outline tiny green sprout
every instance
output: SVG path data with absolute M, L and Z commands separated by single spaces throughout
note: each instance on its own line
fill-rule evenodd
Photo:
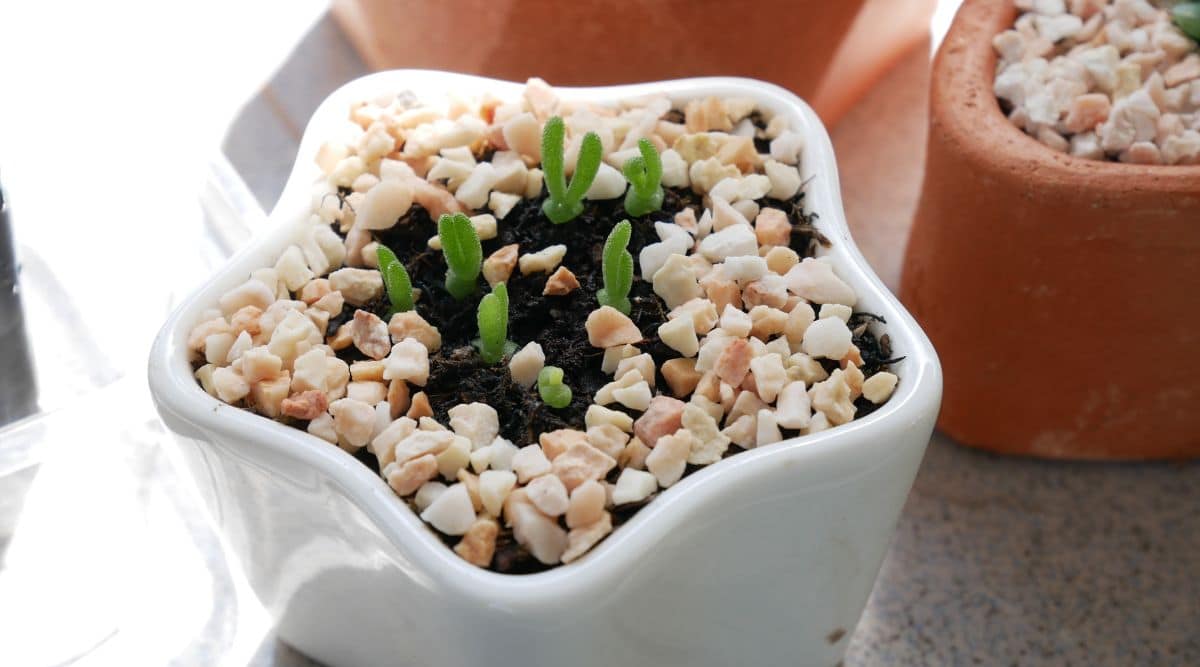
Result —
M 607 238 L 602 255 L 602 272 L 604 287 L 597 290 L 597 300 L 603 306 L 610 306 L 628 315 L 632 309 L 628 296 L 632 285 L 633 269 L 633 257 L 627 250 L 632 230 L 630 222 L 626 220 L 615 225 Z
M 537 380 L 539 395 L 544 403 L 553 408 L 566 408 L 572 400 L 572 390 L 563 381 L 564 372 L 561 368 L 553 366 L 546 366 L 539 373 Z
M 475 342 L 483 359 L 489 363 L 497 363 L 506 355 L 513 353 L 516 349 L 516 345 L 507 339 L 509 300 L 505 283 L 501 282 L 496 285 L 491 293 L 484 296 L 478 305 L 477 320 L 480 337 Z
M 624 206 L 627 213 L 639 217 L 661 209 L 664 197 L 664 193 L 661 185 L 662 165 L 659 154 L 653 143 L 646 139 L 639 139 L 638 146 L 641 156 L 632 158 L 625 162 L 622 169 L 624 176 L 632 184 L 626 194 Z
M 1174 5 L 1172 9 L 1172 14 L 1174 22 L 1182 31 L 1194 40 L 1200 41 L 1200 2 L 1185 2 Z
M 553 116 L 545 124 L 542 140 L 542 165 L 548 196 L 543 205 L 543 212 L 553 223 L 560 224 L 570 221 L 583 212 L 583 197 L 592 184 L 599 170 L 602 153 L 601 141 L 594 132 L 588 132 L 583 138 L 574 173 L 568 186 L 564 173 L 564 145 L 565 127 L 561 117 Z
M 475 291 L 482 261 L 482 247 L 477 234 L 469 218 L 462 213 L 442 214 L 438 222 L 438 233 L 447 265 L 446 289 L 456 300 L 462 300 Z
M 392 313 L 410 311 L 414 309 L 414 303 L 410 278 L 404 265 L 390 248 L 380 244 L 377 250 L 378 264 L 390 303 Z

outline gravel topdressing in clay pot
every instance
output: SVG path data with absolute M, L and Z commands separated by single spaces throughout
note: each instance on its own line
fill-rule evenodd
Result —
M 731 75 L 752 77 L 780 84 L 801 96 L 812 96 L 864 0 L 772 0 L 745 5 L 704 0 L 638 0 L 616 3 L 593 0 L 558 2 L 551 0 L 424 0 L 400 3 L 387 0 L 335 0 L 334 12 L 371 67 L 382 69 L 401 67 L 453 70 L 511 80 L 541 77 L 556 85 L 604 85 L 692 76 Z
M 836 664 L 859 617 L 935 419 L 941 386 L 936 356 L 911 319 L 868 270 L 846 231 L 829 140 L 809 107 L 778 87 L 742 79 L 701 79 L 612 88 L 559 90 L 435 72 L 397 71 L 365 77 L 335 92 L 314 115 L 274 218 L 278 226 L 237 257 L 165 324 L 149 363 L 152 391 L 227 539 L 288 642 L 329 664 L 729 665 L 750 654 L 765 664 Z M 574 146 L 589 113 L 609 119 L 589 126 L 615 143 L 636 126 L 650 145 L 691 122 L 761 131 L 763 156 L 709 149 L 749 145 L 729 134 L 684 132 L 662 153 L 664 191 L 661 210 L 633 215 L 620 171 L 602 168 L 578 218 L 554 225 L 534 158 L 517 167 L 504 153 L 540 150 L 520 128 L 565 120 Z M 496 274 L 442 289 L 442 253 L 428 246 L 437 209 L 462 207 L 479 219 L 484 201 L 495 217 L 478 230 L 488 260 L 516 241 L 521 258 L 508 264 L 510 338 L 521 351 L 492 362 L 465 324 L 503 300 Z M 618 305 L 597 307 L 598 287 L 618 284 L 590 253 L 616 257 L 601 239 L 630 219 L 637 260 L 627 320 Z M 420 294 L 406 306 L 385 295 L 361 245 L 369 238 L 397 253 Z M 562 366 L 574 395 L 552 397 L 517 359 L 534 341 L 543 344 L 541 364 Z M 705 365 L 715 364 L 690 385 L 670 368 Z M 509 192 L 509 168 L 530 171 L 520 195 Z M 717 324 L 705 309 L 736 291 Z M 694 231 L 698 244 L 657 256 Z M 517 485 L 498 493 L 490 482 L 511 473 Z M 562 241 L 564 252 L 545 252 L 533 239 Z M 389 307 L 401 308 L 386 327 L 373 319 Z M 803 319 L 799 339 L 788 338 L 789 324 Z M 589 315 L 571 332 L 577 305 Z M 685 154 L 690 185 L 678 185 Z M 390 195 L 411 186 L 413 202 Z M 711 280 L 694 296 L 698 272 Z M 375 123 L 401 130 L 392 140 Z M 659 419 L 674 404 L 678 421 Z M 444 249 L 462 247 L 445 233 Z M 346 127 L 347 115 L 368 125 Z
M 901 295 L 936 344 L 946 372 L 946 396 L 938 426 L 961 442 L 995 451 L 1051 458 L 1112 459 L 1182 458 L 1200 455 L 1200 357 L 1192 353 L 1200 337 L 1200 312 L 1195 307 L 1200 275 L 1200 167 L 1132 165 L 1075 158 L 1052 151 L 1014 126 L 1003 114 L 992 90 L 996 63 L 991 38 L 1012 24 L 1017 11 L 1010 0 L 968 0 L 960 11 L 933 67 L 931 117 L 925 183 L 906 256 Z

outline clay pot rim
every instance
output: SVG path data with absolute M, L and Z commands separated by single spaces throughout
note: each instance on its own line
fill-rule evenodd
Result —
M 931 112 L 938 129 L 950 134 L 971 162 L 989 166 L 988 172 L 998 166 L 1023 178 L 1035 173 L 1049 187 L 1076 189 L 1085 183 L 1094 187 L 1096 182 L 1141 176 L 1136 183 L 1113 188 L 1114 193 L 1134 187 L 1138 190 L 1171 193 L 1187 192 L 1200 194 L 1200 165 L 1143 165 L 1086 159 L 1056 152 L 1012 124 L 1003 112 L 993 92 L 996 58 L 991 38 L 1013 24 L 1018 10 L 1010 0 L 969 0 L 960 8 L 953 27 L 939 51 L 933 74 L 935 83 L 963 93 L 961 105 L 948 108 L 936 103 L 939 97 L 935 92 L 931 101 Z M 968 114 L 963 108 L 977 111 Z

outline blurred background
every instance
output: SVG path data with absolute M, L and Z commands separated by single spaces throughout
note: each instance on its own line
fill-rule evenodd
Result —
M 407 66 L 475 71 L 510 78 L 541 75 L 554 84 L 586 84 L 709 74 L 744 74 L 776 81 L 802 93 L 827 121 L 837 151 L 847 215 L 858 245 L 893 291 L 923 175 L 930 57 L 959 4 L 958 0 L 866 0 L 858 12 L 827 2 L 632 2 L 623 10 L 613 3 L 389 2 L 378 0 L 276 0 L 181 3 L 118 0 L 104 3 L 9 3 L 0 8 L 0 181 L 5 189 L 0 229 L 0 665 L 315 665 L 271 636 L 270 621 L 221 545 L 188 481 L 178 471 L 144 384 L 148 345 L 172 306 L 263 227 L 290 171 L 307 118 L 329 91 L 376 68 Z M 850 644 L 846 664 L 1200 664 L 1200 469 L 1196 465 L 1047 463 L 1003 458 L 965 449 L 936 434 L 866 612 Z M 663 54 L 655 72 L 622 49 L 680 29 L 696 51 Z M 548 34 L 540 48 L 564 51 L 557 77 L 532 67 L 515 45 Z M 565 24 L 596 40 L 596 53 L 572 49 Z M 813 30 L 798 18 L 803 11 L 825 13 L 837 30 Z M 606 12 L 644 16 L 642 25 L 631 19 L 594 34 Z M 595 63 L 612 63 L 600 81 Z

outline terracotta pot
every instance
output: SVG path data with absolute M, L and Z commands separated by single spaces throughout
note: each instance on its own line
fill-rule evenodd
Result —
M 932 338 L 944 365 L 946 390 L 939 426 L 962 443 L 1000 452 L 1054 458 L 1107 459 L 1182 458 L 1200 456 L 1200 301 L 1200 167 L 1139 166 L 1076 159 L 1051 151 L 1009 123 L 992 93 L 995 60 L 990 39 L 1015 19 L 1012 0 L 966 0 L 934 64 L 926 178 L 906 257 L 901 296 Z
M 444 69 L 514 80 L 538 76 L 556 85 L 601 85 L 711 75 L 747 75 L 781 85 L 802 96 L 812 96 L 864 0 L 762 0 L 751 7 L 712 0 L 626 0 L 622 2 L 591 0 L 333 0 L 334 13 L 370 67 L 377 69 L 404 68 Z
M 841 44 L 819 88 L 814 92 L 810 103 L 826 124 L 835 124 L 915 47 L 929 38 L 930 22 L 938 0 L 866 0 Z

